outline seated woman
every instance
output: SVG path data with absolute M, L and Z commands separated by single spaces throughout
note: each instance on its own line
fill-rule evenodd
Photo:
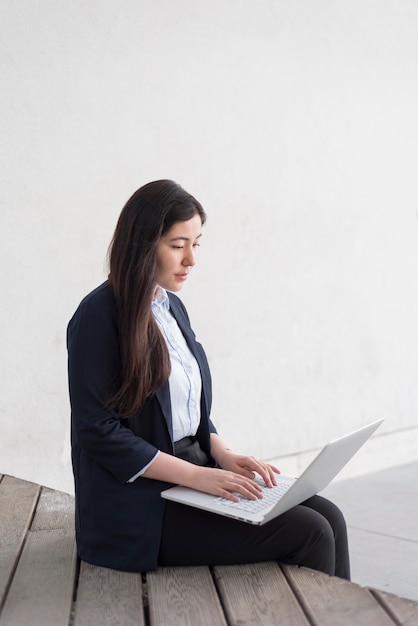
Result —
M 110 248 L 110 271 L 108 280 L 83 299 L 68 325 L 69 387 L 72 415 L 72 454 L 76 499 L 76 538 L 80 559 L 94 564 L 127 571 L 153 570 L 162 565 L 234 564 L 271 560 L 303 565 L 349 579 L 349 561 L 346 528 L 343 516 L 337 507 L 322 497 L 316 496 L 260 527 L 164 500 L 159 493 L 173 482 L 232 500 L 242 497 L 253 499 L 261 497 L 261 490 L 254 478 L 258 473 L 269 488 L 276 484 L 277 468 L 250 456 L 234 453 L 220 437 L 211 419 L 211 379 L 208 363 L 202 346 L 196 341 L 185 307 L 175 293 L 181 289 L 196 262 L 196 254 L 206 216 L 200 203 L 175 182 L 162 180 L 147 184 L 135 192 L 121 212 Z

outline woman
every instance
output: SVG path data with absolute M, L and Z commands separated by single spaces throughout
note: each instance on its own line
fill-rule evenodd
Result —
M 72 452 L 76 497 L 76 534 L 79 557 L 88 562 L 126 571 L 143 571 L 155 569 L 160 565 L 226 564 L 272 560 L 303 565 L 349 579 L 349 563 L 345 523 L 341 513 L 333 504 L 317 496 L 260 527 L 255 526 L 164 500 L 159 494 L 173 482 L 233 500 L 243 497 L 254 499 L 261 497 L 260 488 L 254 480 L 256 471 L 268 486 L 276 485 L 277 468 L 254 458 L 232 452 L 222 440 L 210 418 L 211 400 L 211 378 L 205 353 L 195 338 L 184 305 L 174 293 L 181 289 L 196 261 L 196 250 L 199 245 L 206 216 L 199 202 L 173 181 L 164 180 L 146 184 L 133 195 L 122 210 L 110 248 L 110 272 L 108 280 L 83 299 L 68 326 L 69 384 L 72 415 Z

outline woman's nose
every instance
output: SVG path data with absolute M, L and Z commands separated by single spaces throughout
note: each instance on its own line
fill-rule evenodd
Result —
M 193 248 L 189 249 L 191 250 L 187 250 L 183 259 L 183 265 L 189 267 L 193 267 L 196 263 L 196 257 L 195 252 Z

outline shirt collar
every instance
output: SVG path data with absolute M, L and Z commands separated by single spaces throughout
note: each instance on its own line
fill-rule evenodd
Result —
M 152 305 L 162 307 L 168 310 L 169 308 L 169 298 L 166 290 L 161 287 L 158 284 L 157 286 L 154 294 L 154 298 L 152 302 Z

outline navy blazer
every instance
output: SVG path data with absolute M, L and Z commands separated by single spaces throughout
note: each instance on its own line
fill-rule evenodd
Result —
M 72 431 L 71 435 L 73 468 L 75 484 L 76 508 L 75 526 L 78 553 L 82 560 L 98 565 L 126 571 L 145 571 L 157 568 L 158 555 L 165 504 L 159 493 L 170 484 L 141 477 L 130 483 L 126 482 L 152 460 L 158 449 L 173 455 L 173 431 L 169 385 L 167 381 L 137 412 L 125 419 L 120 419 L 115 412 L 105 407 L 120 379 L 121 365 L 117 306 L 110 283 L 106 281 L 83 299 L 68 325 L 67 338 Z M 207 359 L 202 347 L 196 340 L 185 308 L 179 298 L 169 292 L 170 309 L 199 365 L 202 378 L 201 421 L 196 436 L 203 450 L 210 458 L 210 433 L 217 431 L 210 420 L 211 398 L 211 379 Z

